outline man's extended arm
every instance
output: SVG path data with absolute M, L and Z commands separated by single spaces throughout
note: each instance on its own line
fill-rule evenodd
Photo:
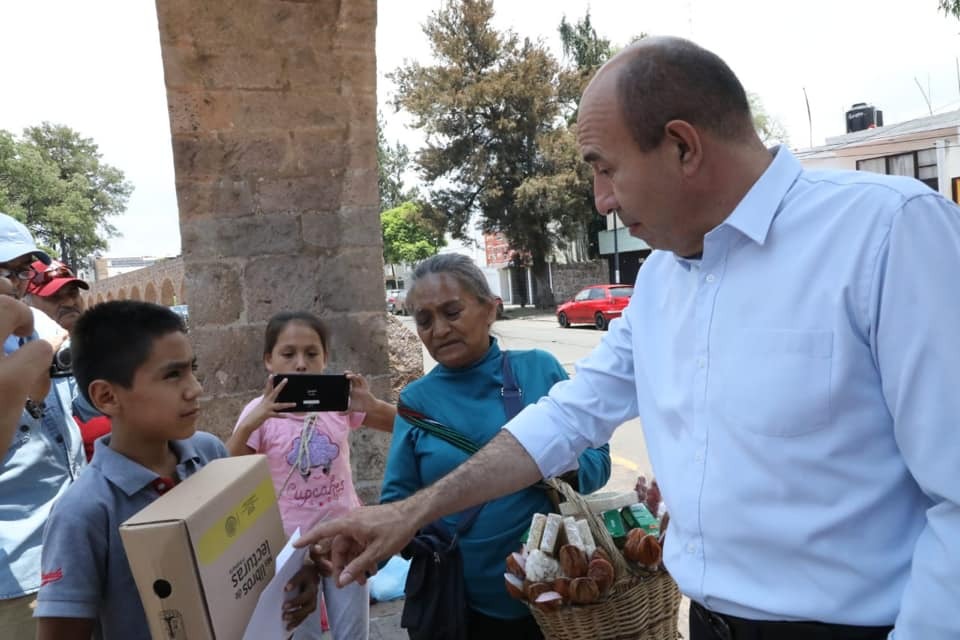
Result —
M 440 517 L 521 489 L 536 482 L 541 476 L 536 464 L 509 432 L 501 431 L 486 446 L 441 480 L 402 501 L 357 509 L 336 520 L 319 524 L 297 542 L 296 547 L 320 542 L 320 554 L 331 553 L 332 569 L 342 587 L 354 580 L 362 584 L 376 571 L 379 562 L 399 552 L 422 526 Z
M 544 477 L 558 474 L 571 468 L 577 456 L 590 446 L 599 446 L 607 442 L 615 427 L 636 415 L 636 391 L 634 385 L 629 322 L 625 319 L 617 322 L 594 352 L 578 365 L 576 379 L 557 384 L 548 396 L 523 411 L 480 451 L 465 463 L 439 481 L 404 500 L 355 510 L 342 518 L 319 524 L 298 542 L 298 546 L 319 542 L 319 553 L 331 552 L 334 572 L 340 574 L 340 585 L 355 579 L 361 582 L 375 571 L 377 563 L 400 551 L 421 527 L 438 518 L 521 489 Z

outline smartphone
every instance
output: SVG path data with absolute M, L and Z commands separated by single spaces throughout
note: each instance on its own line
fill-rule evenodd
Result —
M 306 374 L 274 374 L 272 380 L 275 387 L 284 379 L 288 381 L 278 395 L 277 403 L 296 403 L 296 407 L 289 411 L 296 412 L 302 412 L 347 411 L 349 406 L 350 383 L 346 375 Z

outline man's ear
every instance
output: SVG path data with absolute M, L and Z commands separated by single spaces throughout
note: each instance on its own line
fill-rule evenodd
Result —
M 671 120 L 664 126 L 665 136 L 664 144 L 668 145 L 668 153 L 670 146 L 674 148 L 680 168 L 685 174 L 690 175 L 699 167 L 703 159 L 703 150 L 702 141 L 699 134 L 694 126 L 683 120 Z
M 119 401 L 115 392 L 113 384 L 105 380 L 97 379 L 90 383 L 88 390 L 91 402 L 98 411 L 112 418 L 116 416 L 120 410 Z

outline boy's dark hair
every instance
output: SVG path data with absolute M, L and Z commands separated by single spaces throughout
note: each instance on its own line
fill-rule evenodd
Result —
M 265 356 L 271 353 L 276 344 L 280 334 L 289 323 L 296 322 L 303 324 L 314 330 L 318 335 L 325 353 L 329 355 L 329 330 L 321 320 L 311 313 L 304 311 L 295 311 L 293 312 L 280 312 L 271 317 L 267 324 L 265 332 L 264 351 Z
M 136 370 L 149 359 L 155 340 L 173 332 L 186 333 L 186 328 L 181 317 L 167 307 L 142 301 L 123 300 L 100 303 L 83 313 L 77 321 L 71 335 L 72 368 L 79 387 L 85 398 L 90 402 L 88 387 L 93 380 L 101 379 L 127 388 L 131 388 Z

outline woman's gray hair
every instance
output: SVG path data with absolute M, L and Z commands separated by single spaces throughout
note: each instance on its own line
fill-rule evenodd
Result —
M 463 288 L 485 304 L 493 301 L 494 296 L 486 279 L 482 272 L 470 258 L 464 255 L 453 253 L 435 255 L 419 263 L 414 270 L 411 283 L 407 293 L 408 300 L 412 297 L 419 280 L 431 274 L 447 274 L 455 278 Z

